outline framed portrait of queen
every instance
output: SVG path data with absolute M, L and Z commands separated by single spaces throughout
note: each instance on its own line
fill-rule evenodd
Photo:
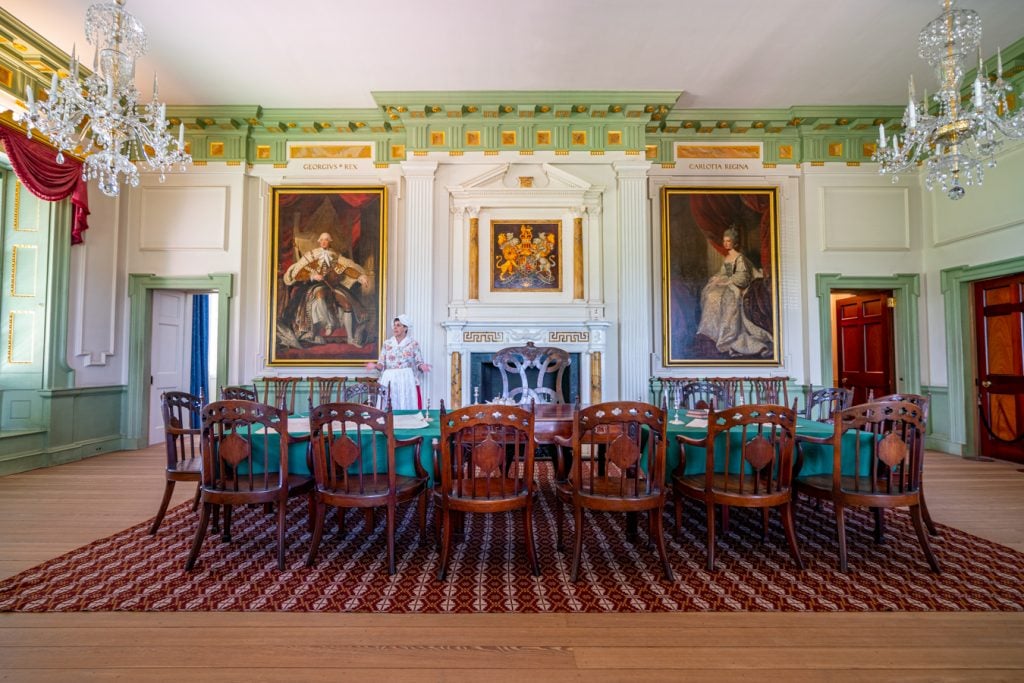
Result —
M 359 366 L 377 358 L 384 335 L 383 307 L 385 299 L 387 200 L 385 187 L 278 187 L 272 189 L 271 210 L 269 345 L 269 364 L 275 366 Z
M 661 191 L 664 364 L 670 366 L 779 366 L 780 360 L 778 201 L 777 188 L 746 188 L 664 187 Z

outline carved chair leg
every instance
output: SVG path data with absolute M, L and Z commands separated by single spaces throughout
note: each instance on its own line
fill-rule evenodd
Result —
M 571 576 L 571 581 L 575 583 L 578 579 L 580 562 L 583 544 L 584 526 L 584 511 L 582 506 L 574 505 L 575 525 L 575 530 L 574 549 Z
M 221 539 L 224 542 L 231 542 L 231 530 L 232 508 L 231 504 L 222 506 L 223 514 L 223 527 Z
M 921 508 L 918 504 L 910 507 L 910 512 L 917 536 L 928 563 L 932 571 L 937 574 L 942 572 L 940 566 L 936 559 L 932 550 L 925 530 Z
M 394 575 L 396 571 L 395 542 L 395 521 L 397 513 L 395 501 L 390 500 L 386 508 L 386 527 L 389 575 Z
M 185 566 L 186 571 L 192 571 L 194 567 L 205 537 L 210 520 L 212 505 L 208 503 L 204 503 L 202 509 L 201 516 L 191 550 Z
M 710 573 L 714 571 L 714 550 L 716 541 L 715 536 L 715 503 L 709 499 L 706 504 L 707 514 L 707 569 Z
M 928 510 L 923 490 L 922 488 L 919 492 L 920 504 L 921 512 L 924 523 L 930 535 L 934 536 L 938 536 L 938 530 L 932 519 Z
M 674 582 L 674 575 L 668 557 L 665 544 L 663 525 L 663 507 L 659 507 L 651 510 L 649 513 L 649 523 L 650 535 L 654 537 L 654 541 L 661 561 L 665 580 L 670 582 Z
M 287 526 L 286 518 L 287 512 L 287 499 L 283 498 L 276 503 L 278 508 L 277 531 L 278 559 L 278 567 L 280 571 L 285 571 L 285 534 Z
M 843 503 L 837 499 L 834 503 L 838 539 L 839 555 L 839 568 L 843 573 L 847 572 L 847 549 L 845 527 L 845 511 Z
M 314 517 L 314 527 L 310 547 L 306 561 L 306 566 L 312 568 L 321 542 L 326 512 L 326 505 L 319 501 L 315 506 Z
M 794 511 L 794 507 L 793 503 L 788 503 L 783 505 L 781 511 L 782 521 L 786 537 L 790 547 L 791 554 L 797 567 L 802 570 L 805 566 L 800 554 L 795 527 Z
M 176 481 L 168 479 L 165 484 L 165 488 L 160 507 L 149 532 L 150 535 L 155 535 L 163 519 L 172 496 Z
M 539 576 L 540 572 L 533 529 L 533 509 L 532 498 L 528 498 L 523 511 L 524 537 L 528 559 L 533 576 Z

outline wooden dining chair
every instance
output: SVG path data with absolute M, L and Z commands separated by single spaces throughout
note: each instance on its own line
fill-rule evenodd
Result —
M 930 397 L 926 395 L 922 395 L 909 393 L 895 393 L 880 397 L 873 400 L 882 401 L 907 401 L 919 406 L 922 408 L 925 423 L 924 432 L 927 433 L 927 425 L 930 415 Z M 922 483 L 922 487 L 920 493 L 922 518 L 930 535 L 934 536 L 938 536 L 938 530 L 931 517 L 926 502 Z
M 789 406 L 788 395 L 788 377 L 745 377 L 744 382 L 747 393 L 747 402 L 751 404 L 767 404 Z
M 703 381 L 694 381 L 681 384 L 678 388 L 681 408 L 687 410 L 701 410 L 706 409 L 713 404 L 719 406 L 731 406 L 734 399 L 730 396 L 728 386 L 722 383 Z M 675 396 L 670 394 L 667 398 L 669 407 L 674 407 Z
M 315 483 L 315 517 L 313 534 L 306 566 L 314 564 L 323 533 L 325 514 L 328 505 L 344 510 L 348 508 L 372 509 L 386 507 L 386 535 L 389 575 L 396 572 L 395 547 L 395 533 L 398 505 L 414 500 L 418 501 L 420 533 L 424 533 L 426 520 L 426 494 L 429 478 L 419 459 L 423 438 L 398 439 L 394 436 L 393 411 L 353 403 L 327 403 L 314 407 L 309 416 Z M 396 450 L 400 447 L 412 447 L 416 475 L 412 476 L 398 475 L 396 468 Z
M 157 533 L 168 508 L 176 483 L 180 481 L 196 482 L 197 488 L 192 507 L 194 511 L 199 505 L 201 472 L 200 432 L 199 421 L 203 401 L 200 397 L 186 392 L 174 391 L 161 394 L 161 408 L 163 419 L 166 451 L 165 488 L 161 504 L 149 532 L 152 536 Z
M 287 412 L 279 408 L 249 401 L 230 400 L 210 403 L 202 408 L 201 517 L 192 548 L 186 563 L 186 572 L 193 569 L 202 546 L 214 508 L 219 505 L 224 508 L 223 541 L 229 541 L 232 506 L 246 504 L 277 504 L 278 568 L 284 571 L 287 498 L 299 495 L 309 495 L 310 513 L 314 511 L 313 478 L 308 475 L 290 474 L 288 467 L 288 451 Z
M 513 406 L 491 405 L 475 405 L 445 413 L 440 416 L 441 433 L 439 458 L 435 473 L 437 484 L 433 491 L 435 510 L 441 521 L 441 555 L 437 575 L 439 581 L 446 578 L 454 527 L 466 513 L 492 513 L 522 510 L 523 530 L 527 557 L 533 576 L 540 575 L 533 529 L 534 483 L 534 416 L 531 411 Z
M 380 384 L 377 378 L 369 377 L 361 377 L 347 380 L 343 384 L 341 391 L 341 402 L 360 403 L 366 405 L 370 405 L 381 408 L 386 407 L 387 403 L 387 387 Z
M 662 520 L 665 502 L 666 411 L 653 405 L 640 402 L 608 402 L 578 409 L 575 413 L 572 438 L 554 437 L 558 446 L 556 459 L 557 533 L 558 549 L 563 547 L 563 506 L 572 505 L 575 521 L 575 530 L 571 580 L 577 582 L 583 545 L 586 512 L 627 512 L 628 536 L 635 536 L 636 515 L 647 512 L 649 536 L 657 547 L 665 579 L 673 582 L 674 576 L 665 548 Z
M 921 489 L 924 454 L 925 420 L 923 408 L 908 401 L 878 401 L 854 406 L 835 414 L 833 436 L 820 438 L 798 435 L 798 442 L 831 445 L 833 452 L 832 473 L 798 476 L 795 485 L 798 493 L 834 502 L 839 548 L 839 569 L 847 572 L 847 549 L 845 527 L 845 509 L 852 506 L 867 507 L 876 510 L 876 542 L 881 534 L 882 510 L 907 507 L 919 541 L 930 568 L 936 573 L 940 572 L 940 566 L 931 549 L 923 523 Z M 799 453 L 796 466 L 798 473 L 803 464 Z
M 853 393 L 851 389 L 840 387 L 827 387 L 812 391 L 806 402 L 804 413 L 805 419 L 832 424 L 833 420 L 833 414 L 838 411 L 847 409 L 852 405 Z M 794 410 L 796 400 L 794 398 Z
M 309 377 L 309 402 L 311 406 L 321 405 L 321 404 L 342 402 L 342 389 L 347 381 L 347 377 Z
M 730 507 L 760 508 L 765 530 L 768 523 L 768 514 L 773 507 L 780 510 L 782 524 L 794 562 L 802 570 L 804 566 L 796 539 L 793 511 L 793 488 L 792 484 L 794 439 L 796 431 L 796 414 L 793 409 L 781 405 L 753 404 L 709 411 L 707 435 L 701 440 L 677 434 L 680 450 L 680 462 L 672 476 L 673 496 L 677 534 L 682 530 L 683 496 L 705 503 L 707 519 L 707 569 L 714 572 L 716 538 L 715 505 L 722 505 L 723 532 L 727 531 L 725 521 Z M 687 475 L 686 446 L 703 448 L 705 452 L 702 471 Z
M 261 399 L 264 404 L 286 409 L 290 415 L 295 413 L 297 387 L 304 378 L 296 377 L 266 377 L 261 380 L 263 384 L 263 393 Z
M 220 396 L 221 400 L 241 400 L 259 402 L 259 396 L 254 383 L 250 385 L 222 386 L 220 390 Z

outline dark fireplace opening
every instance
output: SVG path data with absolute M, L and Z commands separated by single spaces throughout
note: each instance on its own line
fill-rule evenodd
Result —
M 463 392 L 463 401 L 466 406 L 472 404 L 474 399 L 474 388 L 479 387 L 479 399 L 482 404 L 502 395 L 502 384 L 501 373 L 492 361 L 494 353 L 486 352 L 471 352 L 470 357 L 470 386 Z M 563 374 L 562 383 L 562 394 L 568 403 L 575 403 L 579 395 L 580 381 L 580 352 L 570 352 L 570 364 Z M 514 374 L 509 376 L 509 390 L 522 386 L 519 376 Z M 544 378 L 544 386 L 554 389 L 555 373 L 548 373 Z M 532 386 L 536 386 L 536 370 L 532 370 L 532 374 L 528 373 L 528 379 Z

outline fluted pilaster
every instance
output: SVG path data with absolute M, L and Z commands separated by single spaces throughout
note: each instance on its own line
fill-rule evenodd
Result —
M 618 184 L 619 274 L 619 372 L 620 400 L 646 400 L 648 395 L 649 355 L 652 344 L 652 287 L 651 258 L 652 230 L 648 219 L 649 205 L 647 199 L 647 172 L 650 166 L 648 162 L 629 161 L 614 163 Z
M 412 317 L 415 327 L 413 334 L 420 344 L 426 361 L 436 366 L 439 360 L 433 356 L 434 321 L 431 297 L 433 290 L 433 241 L 434 185 L 437 162 L 407 161 L 402 164 L 405 181 L 406 224 L 400 261 L 404 267 L 404 311 Z

